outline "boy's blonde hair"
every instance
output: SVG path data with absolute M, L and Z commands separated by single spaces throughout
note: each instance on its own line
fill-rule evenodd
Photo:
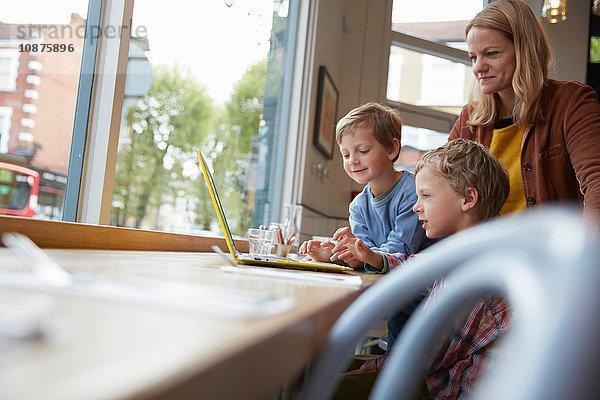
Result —
M 520 0 L 496 0 L 491 2 L 468 23 L 465 28 L 465 37 L 473 27 L 494 29 L 500 32 L 513 43 L 514 47 L 516 64 L 512 82 L 512 88 L 515 94 L 515 103 L 512 112 L 512 118 L 523 126 L 533 125 L 537 118 L 544 119 L 543 109 L 547 96 L 543 93 L 548 76 L 549 65 L 551 60 L 551 50 L 543 28 L 528 4 Z M 483 94 L 479 92 L 480 99 L 476 102 L 472 102 L 474 109 L 467 124 L 471 126 L 490 125 L 498 119 L 500 111 L 498 94 Z
M 472 187 L 478 191 L 481 216 L 483 220 L 489 219 L 498 215 L 507 198 L 510 191 L 509 176 L 501 162 L 482 145 L 467 139 L 459 138 L 451 141 L 436 149 L 427 152 L 416 165 L 415 176 L 422 168 L 427 167 L 447 180 L 451 188 L 461 197 L 466 197 L 468 189 Z
M 383 147 L 387 149 L 393 145 L 393 139 L 398 139 L 400 149 L 401 145 L 401 138 L 402 122 L 397 110 L 391 108 L 374 102 L 369 102 L 352 110 L 339 120 L 336 127 L 336 140 L 339 145 L 344 135 L 353 132 L 359 127 L 366 127 L 370 129 L 374 137 Z M 396 161 L 397 157 L 392 161 Z

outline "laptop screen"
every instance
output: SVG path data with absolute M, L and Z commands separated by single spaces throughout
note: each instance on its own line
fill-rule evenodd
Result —
M 212 175 L 200 150 L 197 150 L 200 162 L 211 197 L 212 201 L 217 213 L 219 221 L 225 236 L 225 238 L 231 254 L 235 260 L 237 251 L 235 248 L 232 235 L 227 222 L 223 208 L 220 201 Z

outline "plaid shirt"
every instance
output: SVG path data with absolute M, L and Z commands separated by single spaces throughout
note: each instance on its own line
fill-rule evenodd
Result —
M 426 373 L 425 380 L 429 393 L 433 399 L 455 399 L 464 397 L 472 390 L 474 381 L 485 368 L 490 358 L 492 343 L 506 331 L 510 323 L 509 314 L 509 306 L 504 298 L 497 296 L 487 296 L 478 302 L 469 315 L 458 324 L 450 335 L 445 336 L 433 357 Z M 385 363 L 386 355 L 370 360 L 361 366 L 360 371 L 365 372 L 380 371 Z M 411 257 L 401 253 L 388 254 L 382 253 L 386 258 L 390 269 L 394 269 Z M 442 285 L 437 280 L 428 294 L 427 302 L 435 295 Z

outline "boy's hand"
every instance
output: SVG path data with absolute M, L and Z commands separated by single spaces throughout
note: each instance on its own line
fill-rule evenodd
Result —
M 362 266 L 363 262 L 380 269 L 383 269 L 383 261 L 380 254 L 373 251 L 361 240 L 355 237 L 351 238 L 345 237 L 332 250 L 333 254 L 331 258 L 332 261 L 337 260 L 342 260 L 352 267 L 354 268 L 358 268 Z
M 332 255 L 330 259 L 333 262 L 338 261 L 343 261 L 351 267 L 356 269 L 362 267 L 362 261 L 358 258 L 355 246 L 355 242 L 361 241 L 352 235 L 352 237 L 343 237 L 339 242 L 332 250 Z
M 305 260 L 321 262 L 331 262 L 330 259 L 332 255 L 332 250 L 334 246 L 334 243 L 327 241 L 322 242 L 318 240 L 310 240 L 303 242 L 299 249 L 299 254 L 306 254 Z
M 343 227 L 338 229 L 337 229 L 332 238 L 335 241 L 339 241 L 346 237 L 349 238 L 356 238 L 356 236 L 354 235 L 349 227 Z

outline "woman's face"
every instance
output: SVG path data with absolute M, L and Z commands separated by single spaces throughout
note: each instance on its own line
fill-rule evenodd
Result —
M 472 61 L 472 69 L 483 94 L 489 94 L 498 93 L 502 100 L 513 99 L 514 93 L 512 86 L 512 80 L 516 66 L 516 60 L 514 46 L 512 42 L 502 33 L 498 30 L 494 29 L 479 27 L 472 27 L 467 35 L 468 53 Z

